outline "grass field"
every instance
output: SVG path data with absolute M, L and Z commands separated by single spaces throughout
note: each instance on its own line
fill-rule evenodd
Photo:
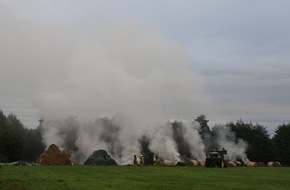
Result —
M 207 190 L 214 189 L 233 190 L 237 189 L 270 190 L 290 190 L 290 168 L 247 168 L 243 167 L 239 168 L 231 168 L 221 169 L 217 168 L 191 167 L 140 167 L 126 166 L 122 167 L 102 166 L 16 166 L 3 166 L 0 170 L 0 189 L 26 190 L 39 190 L 43 189 L 48 190 L 55 190 L 62 189 L 66 190 L 75 189 L 79 190 L 114 189 L 130 189 L 134 190 L 141 189 L 170 189 L 174 190 L 187 189 L 192 189 Z

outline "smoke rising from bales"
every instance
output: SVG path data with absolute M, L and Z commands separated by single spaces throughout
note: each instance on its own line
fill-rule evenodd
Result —
M 248 145 L 244 140 L 240 139 L 236 139 L 236 137 L 235 133 L 231 131 L 229 127 L 219 125 L 214 128 L 213 132 L 216 138 L 215 139 L 215 143 L 221 150 L 221 148 L 225 148 L 227 151 L 227 155 L 225 155 L 225 158 L 231 160 L 237 160 L 237 159 L 241 160 L 245 163 L 247 163 L 249 161 L 246 154 L 246 150 Z
M 140 145 L 138 141 L 144 133 L 150 140 L 149 149 L 162 158 L 178 162 L 181 158 L 177 146 L 177 142 L 172 139 L 173 133 L 170 123 L 160 122 L 176 117 L 180 118 L 191 119 L 192 113 L 207 106 L 208 98 L 203 91 L 202 77 L 187 66 L 189 62 L 180 45 L 167 41 L 156 34 L 149 34 L 139 30 L 135 23 L 130 22 L 123 26 L 121 31 L 112 26 L 107 26 L 91 40 L 85 39 L 81 40 L 75 54 L 72 58 L 66 79 L 54 87 L 54 91 L 42 92 L 38 103 L 43 117 L 52 120 L 58 119 L 72 115 L 78 116 L 83 122 L 79 130 L 80 134 L 76 141 L 79 155 L 75 155 L 78 161 L 83 161 L 84 157 L 101 148 L 106 150 L 121 164 L 132 160 L 132 153 L 140 154 Z M 191 139 L 201 140 L 196 129 L 185 126 L 183 137 L 188 144 L 192 156 L 204 157 L 203 144 Z M 92 123 L 88 122 L 99 116 L 112 117 L 112 120 L 98 119 Z
M 177 145 L 178 152 L 179 152 L 182 159 L 185 160 L 189 158 L 192 158 L 201 159 L 205 158 L 205 147 L 204 143 L 201 138 L 198 131 L 199 131 L 200 125 L 197 123 L 187 123 L 180 121 L 173 121 L 172 123 L 171 121 L 173 135 L 172 133 L 173 138 Z
M 245 153 L 247 146 L 246 142 L 235 138 L 235 134 L 227 128 L 223 126 L 215 127 L 213 130 L 214 138 L 212 143 L 207 143 L 203 141 L 199 133 L 199 126 L 196 122 L 192 123 L 185 123 L 180 121 L 176 121 L 160 123 L 148 123 L 147 127 L 141 123 L 133 123 L 126 117 L 118 115 L 111 118 L 98 118 L 91 122 L 84 121 L 71 117 L 66 119 L 47 121 L 43 122 L 43 135 L 44 141 L 47 146 L 54 143 L 64 149 L 75 163 L 83 163 L 86 158 L 94 151 L 100 149 L 105 149 L 116 160 L 118 164 L 132 164 L 133 154 L 139 155 L 143 154 L 147 155 L 151 154 L 155 154 L 161 159 L 169 160 L 175 163 L 179 161 L 186 161 L 190 159 L 197 159 L 201 160 L 205 159 L 205 144 L 215 144 L 220 149 L 225 148 L 228 152 L 225 159 L 234 160 L 239 159 L 246 163 L 248 158 Z
M 152 134 L 152 138 L 151 142 L 149 146 L 150 150 L 151 150 L 156 153 L 156 154 L 163 159 L 167 159 L 169 160 L 176 161 L 180 160 L 180 154 L 177 149 L 177 146 L 175 142 L 172 138 L 173 134 L 171 128 L 170 123 L 168 123 L 164 126 L 161 126 L 156 129 Z
M 135 126 L 142 123 L 135 123 L 127 122 L 127 118 L 120 116 L 116 116 L 112 118 L 99 118 L 91 122 L 81 122 L 75 118 L 72 117 L 65 119 L 50 121 L 45 121 L 43 124 L 43 135 L 44 141 L 47 146 L 54 143 L 63 148 L 70 155 L 72 160 L 76 163 L 82 163 L 94 150 L 103 149 L 107 150 L 112 157 L 120 164 L 127 164 L 131 163 L 133 154 L 146 154 L 149 152 L 142 152 L 146 149 L 151 152 L 158 155 L 159 158 L 166 159 L 176 162 L 181 160 L 185 160 L 190 158 L 201 159 L 205 159 L 204 146 L 196 128 L 192 125 L 185 125 L 180 122 L 165 122 L 163 125 L 155 123 L 149 127 L 140 127 Z M 174 125 L 177 124 L 180 129 L 185 131 L 177 135 Z M 149 144 L 144 146 L 144 142 Z

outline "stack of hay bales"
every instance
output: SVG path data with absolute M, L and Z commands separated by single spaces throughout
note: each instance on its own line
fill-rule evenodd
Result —
M 267 166 L 270 167 L 281 167 L 281 164 L 278 162 L 268 162 Z
M 246 165 L 248 167 L 258 167 L 258 163 L 257 162 L 253 162 L 249 161 Z
M 48 149 L 43 152 L 39 157 L 36 162 L 39 164 L 44 165 L 72 165 L 72 163 L 67 154 L 61 151 L 57 145 L 53 144 L 51 144 L 48 148 Z

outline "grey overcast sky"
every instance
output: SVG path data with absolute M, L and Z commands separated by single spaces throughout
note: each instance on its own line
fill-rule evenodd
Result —
M 283 0 L 86 0 L 0 0 L 0 108 L 6 113 L 14 112 L 27 127 L 35 127 L 39 117 L 59 117 L 74 115 L 85 119 L 100 116 L 110 116 L 124 112 L 135 117 L 161 117 L 167 119 L 175 118 L 179 119 L 192 120 L 200 114 L 205 114 L 212 124 L 242 119 L 265 125 L 272 134 L 276 125 L 289 122 L 290 108 L 290 1 Z

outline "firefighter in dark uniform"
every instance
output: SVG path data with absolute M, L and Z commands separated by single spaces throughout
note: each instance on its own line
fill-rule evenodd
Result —
M 136 154 L 134 154 L 133 165 L 135 165 L 135 167 L 138 163 L 137 162 L 137 158 Z

